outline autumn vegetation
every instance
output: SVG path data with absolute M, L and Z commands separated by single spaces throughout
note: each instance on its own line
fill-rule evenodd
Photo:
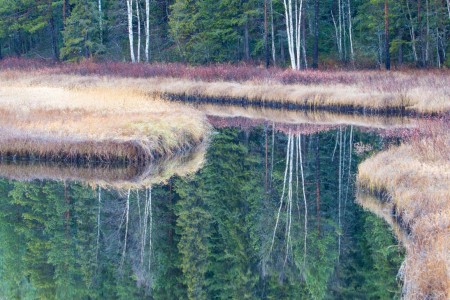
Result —
M 49 84 L 39 84 L 29 77 L 29 82 L 10 75 L 6 81 L 3 77 L 0 89 L 0 153 L 3 158 L 74 162 L 108 162 L 144 164 L 158 157 L 167 157 L 185 152 L 206 140 L 209 130 L 202 114 L 192 109 L 181 106 L 175 103 L 169 103 L 156 96 L 150 97 L 138 91 L 111 86 L 84 87 L 81 81 L 77 82 L 78 86 L 69 85 L 56 87 Z
M 360 164 L 358 178 L 359 185 L 364 190 L 378 194 L 390 209 L 398 223 L 405 233 L 409 233 L 405 244 L 407 256 L 400 273 L 404 282 L 404 294 L 406 299 L 447 299 L 450 295 L 450 279 L 449 275 L 450 265 L 448 249 L 450 249 L 450 188 L 450 147 L 449 120 L 428 120 L 422 122 L 418 129 L 414 130 L 406 143 L 378 154 Z
M 276 68 L 267 69 L 250 65 L 232 65 L 190 66 L 182 64 L 133 64 L 117 62 L 101 63 L 86 61 L 79 63 L 59 63 L 22 59 L 10 58 L 0 61 L 0 67 L 2 80 L 9 77 L 18 78 L 27 77 L 31 84 L 52 82 L 56 86 L 68 86 L 72 84 L 76 86 L 95 85 L 99 82 L 114 82 L 118 79 L 124 80 L 122 85 L 132 89 L 137 89 L 148 94 L 157 94 L 162 97 L 185 102 L 219 102 L 223 104 L 253 105 L 273 107 L 298 108 L 338 112 L 411 114 L 445 113 L 450 111 L 450 73 L 446 70 L 411 70 L 394 72 L 368 71 L 306 70 L 301 72 Z

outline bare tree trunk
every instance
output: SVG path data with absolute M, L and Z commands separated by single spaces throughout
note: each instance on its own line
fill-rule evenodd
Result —
M 125 229 L 124 244 L 122 254 L 121 263 L 121 267 L 122 269 L 123 265 L 125 258 L 127 246 L 128 234 L 129 216 L 130 198 L 130 194 L 131 190 L 129 189 L 128 191 L 126 203 L 125 220 Z
M 317 228 L 319 236 L 320 236 L 320 193 L 321 195 L 320 188 L 320 145 L 319 134 L 317 134 L 316 156 L 316 170 L 315 174 L 316 184 L 316 216 Z
M 338 262 L 340 257 L 341 249 L 341 208 L 342 188 L 342 127 L 339 127 L 339 149 L 338 180 L 338 225 L 339 229 L 338 238 Z
M 268 42 L 268 8 L 267 1 L 269 0 L 264 0 L 264 38 L 265 56 L 265 64 L 267 69 L 269 67 L 270 59 L 269 49 Z
M 415 30 L 414 26 L 411 12 L 409 4 L 409 0 L 406 0 L 406 4 L 408 12 L 408 15 L 410 23 L 410 27 L 411 45 L 412 47 L 414 60 L 417 65 L 418 62 L 418 57 L 416 47 L 416 41 Z
M 302 186 L 303 196 L 305 213 L 304 220 L 304 254 L 303 269 L 306 270 L 306 265 L 307 245 L 307 234 L 308 232 L 307 227 L 308 211 L 306 195 L 305 188 L 305 184 L 303 166 L 301 137 L 300 133 L 298 136 L 299 150 L 298 154 L 300 159 L 300 167 Z
M 99 23 L 100 41 L 102 45 L 103 43 L 103 23 L 102 6 L 102 0 L 98 0 L 98 7 L 99 19 Z
M 138 42 L 137 45 L 137 62 L 140 62 L 141 44 L 141 24 L 140 15 L 139 0 L 136 0 L 136 5 L 137 23 Z
M 150 34 L 150 5 L 149 0 L 145 0 L 145 10 L 146 12 L 145 29 L 146 40 L 145 45 L 145 58 L 146 62 L 149 62 L 149 54 Z
M 97 222 L 97 233 L 96 252 L 96 263 L 98 263 L 98 257 L 100 246 L 100 238 L 101 212 L 101 189 L 99 185 L 98 190 L 98 203 Z
M 128 34 L 129 40 L 130 52 L 131 62 L 134 63 L 135 63 L 134 44 L 133 22 L 133 0 L 126 0 L 127 2 L 127 6 L 128 26 Z
M 343 55 L 342 38 L 343 33 L 342 26 L 342 5 L 341 0 L 338 0 L 338 7 L 339 13 L 338 17 L 339 29 L 339 39 L 338 44 L 339 42 L 339 47 L 338 45 L 340 58 L 341 60 L 343 59 Z
M 447 2 L 447 7 L 449 19 L 450 19 L 450 0 L 445 1 Z
M 389 28 L 389 13 L 388 0 L 385 0 L 384 10 L 385 16 L 385 64 L 386 70 L 390 70 L 390 47 Z
M 273 249 L 273 247 L 275 239 L 276 232 L 278 225 L 284 197 L 286 189 L 286 183 L 289 165 L 289 157 L 290 159 L 289 152 L 292 141 L 292 137 L 289 131 L 288 140 L 288 141 L 286 153 L 286 163 L 284 177 L 282 194 L 280 199 L 280 203 L 276 219 L 276 223 L 274 229 L 269 255 L 270 255 Z
M 315 0 L 314 5 L 314 38 L 313 53 L 313 57 L 312 68 L 314 69 L 318 69 L 318 57 L 319 49 L 318 51 L 319 37 L 319 0 Z
M 273 63 L 276 64 L 276 58 L 275 39 L 275 31 L 274 27 L 273 8 L 273 0 L 269 0 L 270 2 L 271 28 L 271 39 L 272 55 Z
M 244 33 L 244 56 L 246 61 L 248 61 L 250 59 L 250 55 L 249 38 L 248 25 L 248 21 L 245 22 Z
M 426 0 L 426 36 L 425 55 L 425 61 L 428 66 L 429 63 L 429 46 L 430 34 L 429 15 L 429 2 L 430 1 Z
M 354 55 L 352 31 L 352 20 L 351 11 L 350 0 L 348 0 L 348 23 L 349 29 L 348 27 L 349 33 L 350 51 L 350 58 L 352 63 L 354 63 Z

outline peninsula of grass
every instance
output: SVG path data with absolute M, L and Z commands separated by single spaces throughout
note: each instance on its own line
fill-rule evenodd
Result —
M 107 81 L 122 79 L 127 81 L 128 86 L 137 87 L 143 92 L 152 94 L 156 93 L 166 98 L 184 102 L 200 102 L 245 105 L 252 105 L 281 108 L 318 110 L 347 113 L 375 114 L 380 113 L 409 115 L 446 113 L 450 111 L 450 72 L 446 70 L 412 70 L 397 71 L 363 70 L 312 70 L 294 71 L 277 67 L 267 69 L 249 65 L 227 65 L 191 66 L 180 64 L 156 64 L 109 62 L 97 63 L 86 61 L 79 63 L 57 63 L 23 59 L 10 58 L 0 61 L 0 77 L 30 75 L 36 80 L 49 80 L 63 85 L 75 78 L 84 78 L 84 82 L 88 83 L 94 80 Z
M 405 245 L 406 251 L 406 259 L 400 272 L 403 278 L 405 299 L 450 299 L 450 259 L 449 255 L 450 243 L 450 135 L 448 121 L 438 122 L 426 121 L 418 128 L 409 141 L 402 145 L 380 153 L 370 158 L 359 165 L 358 180 L 361 190 L 385 196 L 379 201 L 385 201 L 384 207 L 389 206 L 392 214 L 399 225 L 407 234 L 408 241 Z
M 36 75 L 27 76 L 23 74 L 20 78 L 1 79 L 0 92 L 0 159 L 9 160 L 54 161 L 76 163 L 96 162 L 101 163 L 145 164 L 159 157 L 166 157 L 185 152 L 203 142 L 207 137 L 209 128 L 204 117 L 200 112 L 176 103 L 169 103 L 156 96 L 150 96 L 136 90 L 122 88 L 113 84 L 102 86 L 84 85 L 79 81 L 76 86 L 72 86 L 63 78 L 59 78 L 66 84 L 30 84 Z

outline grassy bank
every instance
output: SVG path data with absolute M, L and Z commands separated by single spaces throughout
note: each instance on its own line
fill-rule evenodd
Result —
M 42 161 L 5 161 L 0 160 L 0 177 L 11 180 L 26 181 L 41 180 L 64 181 L 75 181 L 84 183 L 93 186 L 100 186 L 106 188 L 112 188 L 121 190 L 146 188 L 155 184 L 159 184 L 165 182 L 175 175 L 180 176 L 185 176 L 194 173 L 202 167 L 205 155 L 205 149 L 204 145 L 200 145 L 183 154 L 164 158 L 153 161 L 145 165 L 128 164 L 116 165 L 108 163 L 85 164 L 83 165 L 67 163 Z
M 407 143 L 380 153 L 362 163 L 359 167 L 358 182 L 362 189 L 371 192 L 388 195 L 385 200 L 398 223 L 409 236 L 406 245 L 407 256 L 401 272 L 404 282 L 405 299 L 448 299 L 450 295 L 450 187 L 450 137 L 448 121 L 427 121 L 422 123 L 418 130 Z
M 0 154 L 3 158 L 65 161 L 74 162 L 99 161 L 118 161 L 142 164 L 161 156 L 166 157 L 176 153 L 183 152 L 201 143 L 207 136 L 208 126 L 204 116 L 196 110 L 162 100 L 156 96 L 151 97 L 136 90 L 125 89 L 113 85 L 103 86 L 84 85 L 80 82 L 75 86 L 38 83 L 30 84 L 29 80 L 35 80 L 34 75 L 27 76 L 23 73 L 20 79 L 12 77 L 8 80 L 3 80 L 0 89 Z
M 222 65 L 193 67 L 180 64 L 157 64 L 99 63 L 85 62 L 77 64 L 61 64 L 15 59 L 0 61 L 2 77 L 26 73 L 34 77 L 49 80 L 53 77 L 60 83 L 82 77 L 86 83 L 95 79 L 104 81 L 126 79 L 129 84 L 146 92 L 163 94 L 180 101 L 196 101 L 209 102 L 220 101 L 225 104 L 229 103 L 240 104 L 254 104 L 272 107 L 305 108 L 344 112 L 375 113 L 379 112 L 400 113 L 441 113 L 450 111 L 450 72 L 446 70 L 415 70 L 390 72 L 378 71 L 317 71 L 309 70 L 298 72 L 277 68 L 266 69 L 253 66 L 244 66 Z

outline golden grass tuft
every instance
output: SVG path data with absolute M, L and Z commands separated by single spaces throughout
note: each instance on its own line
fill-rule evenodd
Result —
M 389 202 L 402 228 L 409 232 L 409 242 L 405 244 L 407 256 L 401 271 L 404 282 L 404 294 L 406 299 L 450 299 L 450 293 L 450 133 L 448 129 L 448 122 L 436 122 L 426 121 L 419 129 L 419 133 L 408 142 L 398 147 L 387 150 L 378 154 L 359 165 L 358 182 L 361 188 L 370 191 L 385 191 L 389 196 Z
M 203 114 L 194 109 L 175 103 L 170 103 L 155 95 L 149 95 L 137 90 L 114 85 L 114 82 L 108 82 L 103 86 L 96 86 L 89 82 L 83 84 L 79 82 L 73 87 L 67 80 L 59 86 L 26 76 L 22 79 L 4 80 L 0 87 L 0 155 L 32 158 L 36 159 L 73 161 L 77 160 L 118 161 L 145 162 L 161 156 L 167 156 L 184 151 L 199 144 L 206 139 L 209 128 Z

